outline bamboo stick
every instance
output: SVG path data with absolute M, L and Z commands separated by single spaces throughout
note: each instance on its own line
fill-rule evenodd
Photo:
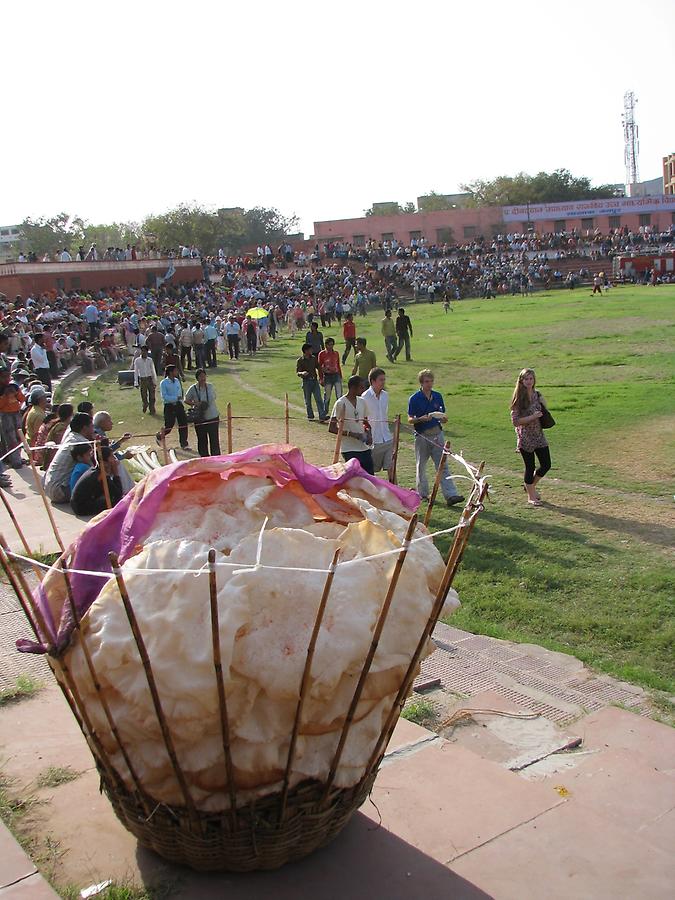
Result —
M 144 639 L 139 628 L 119 563 L 118 556 L 113 550 L 108 555 L 132 632 L 146 676 L 153 704 L 168 755 L 186 805 L 189 817 L 197 827 L 199 823 L 195 805 L 183 772 L 177 757 L 173 740 L 162 706 Z
M 112 505 L 106 471 L 103 458 L 103 449 L 100 441 L 96 441 L 95 446 L 95 450 L 99 467 L 99 475 L 107 509 L 110 510 Z
M 166 434 L 163 428 L 161 431 L 161 444 L 163 455 L 164 460 L 163 465 L 170 465 L 170 459 L 166 441 Z
M 432 491 L 428 503 L 427 509 L 425 515 L 423 524 L 427 527 L 431 517 L 433 507 L 439 488 L 444 466 L 451 450 L 450 442 L 446 441 L 444 445 L 443 450 L 437 471 Z
M 326 606 L 332 585 L 340 553 L 340 547 L 335 552 L 328 571 L 308 647 L 306 659 L 301 681 L 299 696 L 289 748 L 280 803 L 279 826 L 283 823 L 285 816 L 291 770 L 294 759 L 296 745 L 304 707 L 315 649 Z
M 475 518 L 470 511 L 474 505 L 471 499 L 464 508 L 461 521 L 464 527 L 457 530 L 447 558 L 444 574 L 436 594 L 430 615 L 418 643 L 393 704 L 366 768 L 361 784 L 365 781 L 376 766 L 390 739 L 396 724 L 399 712 L 409 692 L 421 654 L 435 626 L 459 565 L 465 547 L 475 524 Z M 488 490 L 487 483 L 483 483 L 477 501 L 481 504 Z
M 6 552 L 7 546 L 5 542 L 4 537 L 0 535 L 0 563 L 18 599 L 23 611 L 38 642 L 42 644 L 43 640 L 39 632 L 37 623 L 33 615 L 32 608 L 27 602 L 21 591 L 20 585 L 16 577 L 12 563 Z
M 0 487 L 0 497 L 5 508 L 12 522 L 25 551 L 28 556 L 33 556 L 33 553 L 18 522 L 4 490 Z
M 338 421 L 338 429 L 336 437 L 336 441 L 333 459 L 334 466 L 339 460 L 341 448 L 345 418 L 344 416 L 341 416 Z
M 228 791 L 230 802 L 230 818 L 232 830 L 236 830 L 237 815 L 236 810 L 236 790 L 233 761 L 231 751 L 229 722 L 224 684 L 221 655 L 219 618 L 215 561 L 216 552 L 212 547 L 208 554 L 210 607 L 213 656 L 217 687 L 221 730 Z
M 227 449 L 228 454 L 232 454 L 233 450 L 232 427 L 232 406 L 231 402 L 228 402 L 227 407 Z
M 24 433 L 19 428 L 17 431 L 19 437 L 22 441 L 29 458 L 29 462 L 32 470 L 35 483 L 44 505 L 56 540 L 62 552 L 64 552 L 65 548 L 56 524 L 51 506 L 43 487 L 41 478 L 38 472 L 29 446 Z
M 79 641 L 91 679 L 98 699 L 100 703 L 107 721 L 127 767 L 146 815 L 150 815 L 151 809 L 146 799 L 144 791 L 127 751 L 124 745 L 104 694 L 86 641 L 81 626 L 81 619 L 77 610 L 69 576 L 62 558 L 59 562 L 59 567 L 62 571 L 66 587 L 67 597 L 75 629 L 79 636 Z
M 394 423 L 393 444 L 392 461 L 389 476 L 390 483 L 397 484 L 397 464 L 400 440 L 401 415 L 397 413 Z
M 287 391 L 285 394 L 285 440 L 286 444 L 290 444 L 290 421 L 289 398 Z
M 381 607 L 369 650 L 366 656 L 359 678 L 340 736 L 338 743 L 325 784 L 322 802 L 326 801 L 340 761 L 349 731 L 369 673 L 390 608 L 403 565 L 407 556 L 409 545 L 417 524 L 417 516 L 413 515 L 409 523 L 404 540 L 397 558 L 384 600 Z
M 55 636 L 47 625 L 46 621 L 39 606 L 35 601 L 21 569 L 18 565 L 11 565 L 11 570 L 14 574 L 12 584 L 24 611 L 31 622 L 27 609 L 31 611 L 32 619 L 36 624 L 38 629 L 43 635 L 38 639 L 51 650 L 55 640 Z M 10 563 L 9 549 L 4 536 L 0 534 L 0 545 Z M 14 586 L 14 581 L 18 582 L 21 592 Z

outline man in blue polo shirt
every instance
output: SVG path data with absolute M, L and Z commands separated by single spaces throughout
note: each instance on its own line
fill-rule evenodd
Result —
M 420 390 L 409 397 L 408 420 L 415 430 L 416 482 L 416 489 L 423 499 L 429 499 L 429 489 L 426 472 L 428 460 L 432 459 L 437 471 L 441 461 L 445 440 L 441 426 L 447 422 L 444 402 L 441 394 L 433 390 L 434 376 L 432 370 L 424 369 L 418 375 Z M 459 494 L 448 469 L 447 460 L 443 465 L 440 486 L 448 506 L 464 502 L 464 497 Z

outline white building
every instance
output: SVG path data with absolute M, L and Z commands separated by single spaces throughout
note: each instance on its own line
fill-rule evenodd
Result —
M 0 262 L 5 261 L 10 258 L 15 259 L 18 255 L 18 246 L 20 238 L 20 225 L 11 225 L 9 226 L 0 226 Z

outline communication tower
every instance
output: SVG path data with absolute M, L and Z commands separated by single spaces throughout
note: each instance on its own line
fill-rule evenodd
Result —
M 639 151 L 639 130 L 635 120 L 635 107 L 637 100 L 633 92 L 629 91 L 624 94 L 624 112 L 622 116 L 624 135 L 626 178 L 626 187 L 637 183 L 639 179 L 638 159 Z

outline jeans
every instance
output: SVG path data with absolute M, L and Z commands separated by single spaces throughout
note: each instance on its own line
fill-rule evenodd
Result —
M 386 353 L 387 357 L 391 360 L 395 358 L 397 346 L 396 338 L 393 334 L 392 336 L 385 336 L 384 341 L 385 341 Z
M 172 429 L 177 420 L 178 423 L 179 439 L 181 447 L 188 447 L 188 425 L 185 411 L 182 401 L 172 403 L 164 403 L 164 419 L 165 433 L 168 434 Z
M 195 356 L 195 364 L 196 368 L 205 368 L 206 358 L 206 344 L 195 344 L 193 345 Z
M 416 489 L 421 496 L 428 497 L 430 493 L 426 473 L 427 463 L 431 457 L 437 471 L 440 464 L 445 440 L 441 428 L 433 428 L 420 433 L 416 433 L 415 440 L 416 474 Z M 446 500 L 459 494 L 449 471 L 446 459 L 443 465 L 440 487 Z
M 353 349 L 356 355 L 356 349 L 355 338 L 345 338 L 345 349 L 342 356 L 342 364 L 345 364 L 350 351 Z
M 358 460 L 362 468 L 370 475 L 375 475 L 374 470 L 371 449 L 361 451 L 354 451 L 342 452 L 343 460 L 348 461 L 353 458 Z
M 181 345 L 180 350 L 180 354 L 181 366 L 183 370 L 188 369 L 189 371 L 192 367 L 192 346 Z M 187 367 L 186 364 L 186 359 L 187 361 Z
M 342 395 L 342 381 L 341 376 L 337 374 L 324 374 L 324 388 L 323 397 L 324 409 L 327 415 L 330 408 L 330 403 L 333 390 L 335 393 L 335 400 L 337 401 Z
M 551 469 L 551 460 L 549 447 L 545 447 L 537 448 L 533 451 L 519 450 L 525 463 L 525 473 L 524 480 L 526 484 L 533 484 L 535 474 L 541 478 Z M 535 453 L 540 465 L 535 473 Z
M 325 412 L 318 379 L 308 377 L 304 379 L 302 384 L 308 419 L 314 419 L 314 414 L 312 406 L 312 397 L 316 403 L 318 418 L 321 419 L 325 418 Z
M 35 373 L 42 383 L 46 388 L 50 393 L 52 389 L 51 373 L 49 368 L 36 368 Z
M 396 359 L 405 345 L 406 360 L 411 360 L 411 346 L 410 335 L 406 333 L 405 335 L 401 334 L 398 335 L 398 341 L 396 350 L 394 356 Z
M 155 399 L 155 384 L 151 376 L 139 378 L 139 384 L 143 410 L 145 413 L 149 405 L 151 415 L 155 413 L 156 400 Z
M 238 359 L 239 357 L 240 336 L 237 333 L 232 335 L 228 335 L 227 338 L 228 348 L 230 359 Z
M 206 345 L 206 362 L 209 367 L 217 367 L 216 339 L 208 339 Z
M 219 419 L 215 419 L 207 422 L 195 424 L 198 452 L 201 457 L 216 456 L 220 456 L 219 429 Z

